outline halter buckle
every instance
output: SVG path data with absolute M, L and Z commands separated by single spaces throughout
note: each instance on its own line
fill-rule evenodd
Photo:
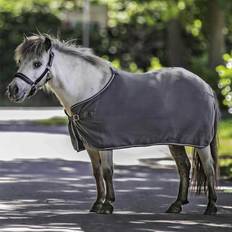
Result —
M 30 91 L 28 95 L 28 97 L 30 97 L 34 95 L 36 91 L 36 85 L 34 84 L 33 83 Z

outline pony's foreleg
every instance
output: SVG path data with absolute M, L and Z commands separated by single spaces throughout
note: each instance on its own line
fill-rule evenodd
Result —
M 170 145 L 169 146 L 169 147 L 171 154 L 173 157 L 176 163 L 178 170 L 180 178 L 180 182 L 178 196 L 175 202 L 170 206 L 166 212 L 169 213 L 177 213 L 181 212 L 183 203 L 184 204 L 187 204 L 188 202 L 188 197 L 189 181 L 189 177 L 191 165 L 186 153 L 185 148 L 184 146 Z
M 101 166 L 101 162 L 100 155 L 98 150 L 91 150 L 87 149 L 87 151 L 91 160 L 93 172 L 94 178 L 95 176 L 96 184 L 97 194 L 97 198 L 89 212 L 93 212 L 100 213 L 100 211 L 102 207 L 105 200 L 105 188 L 104 183 L 103 174 Z
M 107 214 L 111 214 L 113 211 L 113 207 L 112 203 L 115 201 L 115 197 L 113 183 L 113 152 L 112 150 L 110 151 L 100 151 L 101 165 L 103 172 L 103 176 L 105 181 L 106 187 L 106 196 L 105 201 L 100 211 L 100 213 Z
M 208 188 L 208 204 L 206 209 L 204 213 L 205 214 L 209 215 L 210 214 L 216 214 L 217 210 L 216 203 L 217 198 L 215 188 L 215 179 L 214 162 L 212 157 L 211 152 L 210 146 L 208 146 L 202 149 L 196 149 L 198 153 L 206 176 Z

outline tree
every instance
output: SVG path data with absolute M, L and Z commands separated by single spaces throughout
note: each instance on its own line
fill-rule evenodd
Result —
M 171 66 L 187 67 L 188 61 L 188 54 L 184 39 L 182 33 L 183 35 L 183 29 L 179 20 L 177 19 L 173 19 L 169 21 L 167 27 L 167 55 L 168 65 Z
M 217 74 L 214 67 L 223 62 L 221 58 L 224 51 L 230 53 L 230 47 L 232 47 L 232 26 L 232 20 L 231 11 L 232 1 L 224 0 L 90 0 L 91 4 L 103 4 L 107 6 L 108 12 L 108 25 L 104 30 L 94 23 L 90 24 L 90 46 L 98 55 L 110 60 L 116 67 L 135 72 L 146 71 L 163 66 L 179 66 L 186 67 L 203 78 L 217 91 L 218 81 Z M 3 89 L 11 77 L 12 71 L 16 69 L 13 59 L 13 50 L 22 40 L 23 33 L 27 33 L 36 32 L 37 28 L 42 32 L 47 32 L 54 35 L 59 34 L 62 40 L 73 39 L 78 39 L 78 43 L 81 44 L 82 32 L 81 22 L 77 23 L 74 27 L 62 22 L 62 15 L 67 11 L 75 11 L 83 7 L 83 0 L 20 0 L 16 1 L 0 0 L 0 48 L 2 56 L 0 57 L 1 75 L 0 83 Z
M 225 16 L 224 11 L 217 0 L 209 0 L 207 1 L 208 7 L 208 19 L 207 17 L 208 25 L 208 35 L 207 35 L 209 43 L 208 44 L 208 60 L 209 68 L 213 69 L 214 70 L 218 65 L 223 63 L 222 55 L 225 53 L 225 40 L 224 36 L 225 22 Z

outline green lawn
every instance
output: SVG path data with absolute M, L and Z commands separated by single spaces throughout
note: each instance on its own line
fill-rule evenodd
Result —
M 219 160 L 220 166 L 221 176 L 225 176 L 232 180 L 232 118 L 228 119 L 226 119 L 221 121 L 220 123 L 219 130 Z
M 58 125 L 56 126 L 62 125 L 66 125 L 68 122 L 68 118 L 66 117 L 55 117 L 48 119 L 37 120 L 36 119 L 35 124 L 49 126 L 53 126 Z

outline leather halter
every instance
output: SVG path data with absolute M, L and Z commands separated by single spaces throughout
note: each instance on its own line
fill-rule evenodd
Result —
M 53 62 L 54 56 L 54 54 L 52 50 L 50 49 L 49 55 L 49 59 L 45 69 L 43 72 L 34 82 L 28 77 L 24 74 L 20 72 L 17 72 L 14 76 L 15 79 L 16 77 L 22 80 L 28 84 L 31 85 L 31 89 L 28 95 L 29 96 L 33 96 L 36 91 L 38 87 L 37 85 L 45 76 L 47 79 L 46 78 L 45 84 L 52 78 L 48 78 L 47 77 L 49 73 Z

